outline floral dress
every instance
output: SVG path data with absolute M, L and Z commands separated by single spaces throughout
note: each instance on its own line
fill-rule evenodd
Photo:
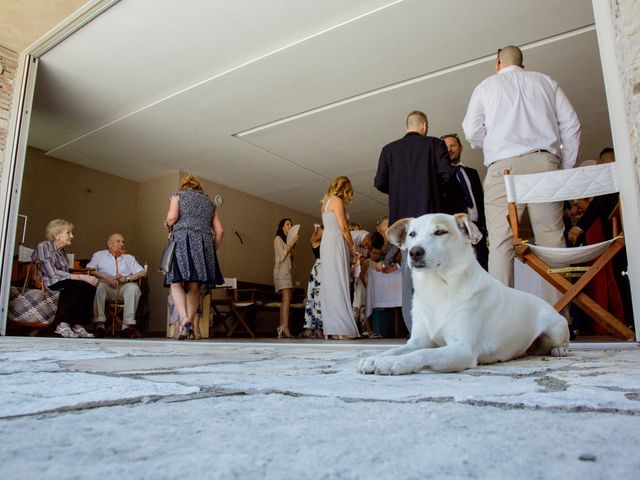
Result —
M 323 328 L 322 319 L 320 299 L 320 289 L 321 285 L 320 280 L 320 270 L 321 266 L 320 255 L 320 247 L 312 248 L 316 260 L 312 268 L 309 278 L 307 290 L 307 295 L 305 309 L 305 323 L 304 328 L 307 329 L 318 330 Z

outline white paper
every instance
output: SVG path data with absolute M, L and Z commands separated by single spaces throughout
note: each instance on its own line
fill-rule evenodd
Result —
M 297 224 L 292 226 L 288 233 L 287 238 L 287 244 L 289 245 L 293 243 L 294 239 L 298 233 L 300 226 L 301 225 Z

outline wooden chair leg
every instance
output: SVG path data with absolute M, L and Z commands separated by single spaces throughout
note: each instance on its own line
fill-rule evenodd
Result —
M 596 321 L 602 324 L 609 330 L 613 332 L 617 335 L 628 340 L 633 340 L 635 337 L 635 333 L 621 321 L 607 311 L 587 295 L 581 292 L 576 292 L 570 302 L 574 303 L 582 309 Z M 551 274 L 547 273 L 550 266 L 534 255 L 525 255 L 523 258 L 525 263 L 564 295 L 573 287 L 572 283 L 561 275 L 556 273 Z M 554 306 L 558 312 L 567 305 L 565 303 L 561 308 L 557 308 L 560 304 L 558 303 Z
M 241 323 L 245 329 L 246 332 L 249 333 L 252 338 L 255 339 L 255 336 L 253 332 L 246 322 L 243 316 L 232 306 L 231 308 L 232 315 L 236 320 L 227 335 L 227 337 L 231 337 L 235 331 L 238 325 Z
M 583 290 L 586 286 L 606 265 L 624 246 L 620 241 L 612 244 L 606 252 L 594 262 L 589 271 L 584 274 L 576 283 L 571 285 L 564 294 L 562 298 L 558 300 L 554 306 L 559 311 L 569 304 L 574 297 Z

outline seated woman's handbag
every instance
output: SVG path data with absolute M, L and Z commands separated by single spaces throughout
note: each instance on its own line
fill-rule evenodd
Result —
M 158 271 L 164 275 L 166 275 L 171 269 L 173 264 L 175 253 L 175 242 L 173 238 L 173 229 L 171 228 L 169 232 L 167 241 L 163 251 Z
M 59 292 L 46 289 L 42 280 L 39 267 L 39 261 L 33 260 L 29 265 L 24 283 L 22 289 L 11 286 L 10 291 L 8 314 L 8 320 L 16 323 L 29 324 L 50 324 L 54 319 L 58 308 Z

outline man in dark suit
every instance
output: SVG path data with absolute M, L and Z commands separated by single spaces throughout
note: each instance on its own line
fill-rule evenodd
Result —
M 486 242 L 486 238 L 487 234 L 484 207 L 484 197 L 482 184 L 477 170 L 460 164 L 461 155 L 463 148 L 457 134 L 453 133 L 439 137 L 446 143 L 451 162 L 454 167 L 454 178 L 451 183 L 455 182 L 462 193 L 461 197 L 463 202 L 456 210 L 467 213 L 469 217 L 478 227 L 483 235 L 482 240 L 474 246 L 477 258 L 482 267 L 487 271 L 488 265 L 488 250 Z
M 380 155 L 377 173 L 373 185 L 380 191 L 389 195 L 389 225 L 404 217 L 417 217 L 430 213 L 441 213 L 446 211 L 443 185 L 452 177 L 452 168 L 445 143 L 438 138 L 426 136 L 428 129 L 428 120 L 425 114 L 419 111 L 412 111 L 406 118 L 406 136 L 384 146 Z M 403 281 L 402 304 L 403 315 L 407 328 L 411 331 L 411 314 L 412 283 L 406 260 L 406 252 L 402 254 L 402 275 Z

